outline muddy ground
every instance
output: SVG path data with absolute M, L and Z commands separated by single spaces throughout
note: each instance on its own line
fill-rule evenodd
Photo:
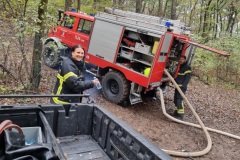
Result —
M 163 115 L 161 108 L 160 100 L 153 101 L 151 98 L 145 98 L 144 102 L 130 106 L 124 107 L 111 103 L 105 100 L 101 91 L 97 90 L 94 88 L 84 92 L 91 94 L 95 102 L 115 115 L 115 116 L 129 124 L 139 132 L 148 138 L 154 143 L 163 149 L 190 152 L 203 150 L 207 145 L 206 139 L 202 130 L 176 123 L 170 120 Z M 190 102 L 193 106 L 205 125 L 205 126 L 234 134 L 240 136 L 240 92 L 232 88 L 228 88 L 224 85 L 220 83 L 214 86 L 205 84 L 198 80 L 197 78 L 193 77 L 190 82 L 188 90 L 186 94 Z M 207 154 L 203 156 L 194 158 L 192 157 L 185 158 L 173 157 L 175 159 L 185 159 L 208 160 L 210 159 L 215 160 L 236 160 L 240 159 L 240 141 L 232 138 L 215 133 L 209 132 L 213 142 L 212 150 Z M 42 70 L 42 75 L 43 75 L 38 93 L 43 94 L 47 94 L 51 93 L 56 79 L 56 71 L 50 69 L 43 65 Z M 1 104 L 43 103 L 49 103 L 49 99 L 45 98 L 43 99 L 0 99 Z M 166 108 L 168 112 L 174 111 L 173 96 L 174 88 L 168 87 L 168 91 L 164 96 Z M 184 119 L 184 121 L 196 123 L 196 119 L 191 112 L 189 108 L 185 106 L 186 113 Z M 1 78 L 1 85 L 6 85 L 10 86 L 16 83 L 10 78 Z M 90 79 L 93 77 L 89 76 L 86 78 Z

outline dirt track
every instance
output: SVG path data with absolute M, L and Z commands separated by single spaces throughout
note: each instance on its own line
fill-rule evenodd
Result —
M 206 139 L 202 130 L 180 124 L 173 122 L 164 116 L 161 109 L 160 100 L 154 101 L 150 98 L 146 98 L 144 102 L 132 106 L 124 107 L 106 101 L 101 93 L 95 89 L 92 89 L 87 92 L 92 94 L 97 103 L 111 112 L 122 120 L 128 123 L 138 131 L 150 139 L 161 148 L 164 149 L 180 151 L 199 151 L 204 149 L 207 145 Z M 221 130 L 240 136 L 240 94 L 238 91 L 231 89 L 226 89 L 219 84 L 219 86 L 212 86 L 204 84 L 193 77 L 191 81 L 186 95 L 200 117 L 206 126 L 212 128 Z M 202 160 L 217 159 L 236 160 L 240 159 L 240 140 L 233 139 L 219 134 L 210 132 L 213 143 L 212 150 L 206 155 L 196 158 L 180 158 L 174 157 L 174 159 L 197 159 Z M 165 96 L 165 104 L 168 111 L 170 112 L 175 109 L 172 101 L 174 89 L 169 87 L 168 92 Z M 188 107 L 186 105 L 186 114 L 184 118 L 185 121 L 198 123 Z

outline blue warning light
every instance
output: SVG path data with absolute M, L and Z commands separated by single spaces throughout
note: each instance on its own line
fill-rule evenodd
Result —
M 172 26 L 171 22 L 170 21 L 166 21 L 165 26 L 168 27 Z
M 71 8 L 71 11 L 74 12 L 77 10 L 75 8 Z

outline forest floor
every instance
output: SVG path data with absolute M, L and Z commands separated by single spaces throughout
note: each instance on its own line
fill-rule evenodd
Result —
M 202 130 L 188 126 L 176 123 L 164 116 L 161 109 L 161 104 L 158 98 L 155 102 L 150 98 L 145 98 L 144 102 L 130 106 L 124 107 L 111 103 L 105 100 L 101 91 L 97 90 L 94 88 L 84 92 L 90 94 L 97 104 L 98 104 L 112 113 L 117 117 L 127 123 L 162 149 L 190 152 L 203 150 L 207 145 L 206 139 Z M 205 84 L 194 77 L 192 77 L 186 95 L 190 102 L 193 106 L 203 122 L 205 126 L 234 134 L 240 136 L 240 92 L 232 88 L 227 88 L 224 84 L 210 85 Z M 186 158 L 172 157 L 176 160 L 180 159 L 213 160 L 236 160 L 240 159 L 240 140 L 235 139 L 215 133 L 211 132 L 210 133 L 213 143 L 211 151 L 206 155 L 199 157 L 192 157 Z M 55 81 L 57 72 L 44 66 L 42 68 L 42 78 L 38 93 L 43 94 L 51 94 Z M 49 103 L 49 99 L 45 98 L 41 99 L 0 99 L 0 105 L 13 104 L 30 104 Z M 173 97 L 174 89 L 168 86 L 168 91 L 164 96 L 167 111 L 174 111 Z M 16 85 L 15 81 L 7 75 L 5 78 L 1 77 L 0 82 L 1 86 L 7 86 L 12 89 Z M 189 108 L 185 105 L 185 113 L 184 121 L 197 123 L 196 119 L 191 112 Z

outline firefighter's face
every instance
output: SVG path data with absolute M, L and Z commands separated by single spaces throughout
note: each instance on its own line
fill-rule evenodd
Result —
M 182 57 L 179 59 L 179 63 L 182 64 L 186 62 L 186 59 Z
M 84 55 L 84 50 L 81 48 L 76 48 L 75 51 L 72 52 L 72 58 L 76 60 L 77 61 L 81 61 L 83 59 Z

